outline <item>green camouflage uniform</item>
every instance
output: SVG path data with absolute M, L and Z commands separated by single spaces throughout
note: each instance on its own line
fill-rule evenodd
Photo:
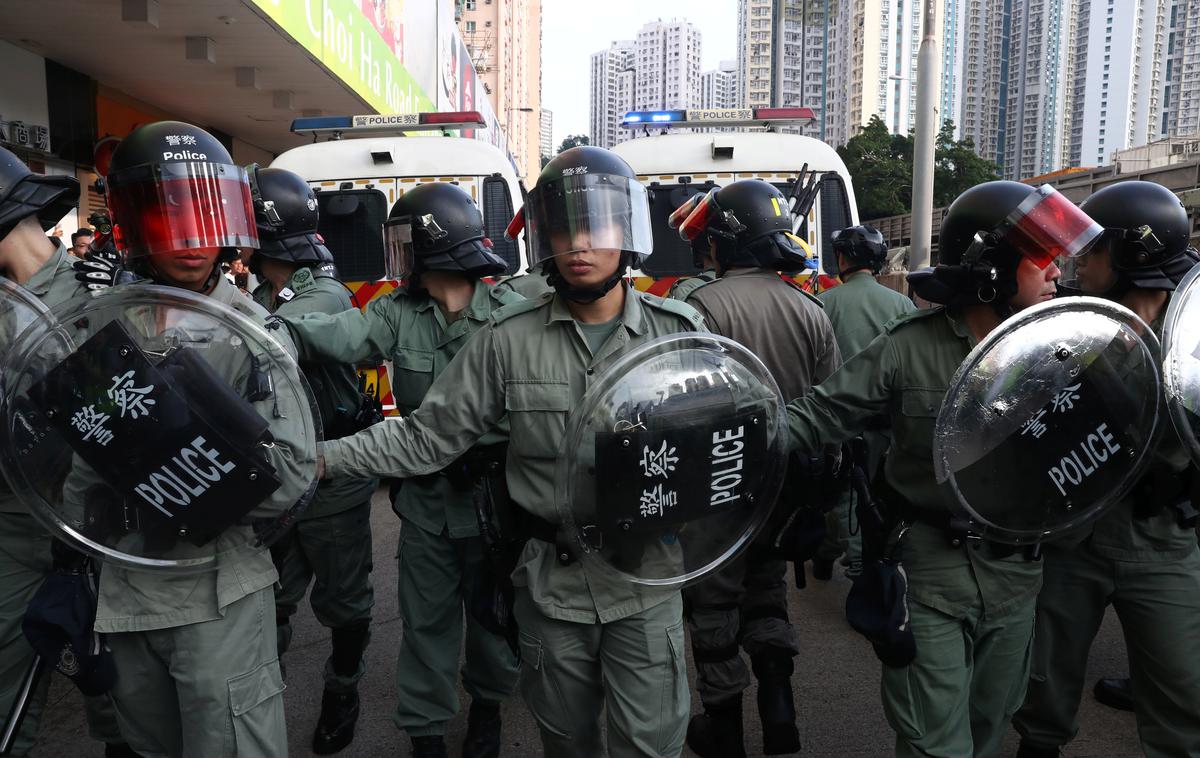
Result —
M 624 284 L 625 304 L 616 327 L 594 353 L 561 296 L 551 295 L 501 308 L 459 352 L 417 410 L 402 420 L 390 420 L 349 438 L 324 445 L 327 472 L 413 477 L 439 471 L 473 445 L 507 413 L 511 429 L 506 474 L 512 501 L 545 520 L 559 521 L 553 484 L 567 418 L 596 376 L 631 346 L 666 334 L 703 329 L 699 316 L 687 305 L 639 293 Z M 683 643 L 682 605 L 679 591 L 631 585 L 577 562 L 559 563 L 554 545 L 531 538 L 512 576 L 518 592 L 516 608 L 522 652 L 521 691 L 541 730 L 546 756 L 592 756 L 604 754 L 598 717 L 602 709 L 607 713 L 608 756 L 678 756 L 682 748 L 689 706 Z
M 952 547 L 942 529 L 920 522 L 913 524 L 903 541 L 903 563 L 908 577 L 908 607 L 917 650 L 916 659 L 907 667 L 882 669 L 882 695 L 885 714 L 897 736 L 895 750 L 898 756 L 936 756 L 946 758 L 994 754 L 1023 698 L 1028 678 L 1036 596 L 1041 584 L 1042 564 L 1017 555 L 995 558 L 984 545 Z M 935 307 L 891 322 L 885 331 L 810 394 L 788 406 L 793 449 L 809 450 L 855 437 L 880 413 L 889 415 L 894 439 L 883 469 L 888 485 L 912 506 L 931 512 L 945 508 L 933 471 L 932 449 L 934 424 L 951 377 L 975 343 L 966 326 L 952 311 Z
M 903 295 L 878 283 L 874 275 L 867 269 L 848 274 L 841 285 L 825 290 L 818 295 L 832 324 L 839 348 L 844 360 L 859 352 L 881 333 L 889 321 L 915 311 L 914 303 Z M 852 496 L 848 491 L 827 518 L 828 533 L 816 557 L 831 560 L 845 553 L 852 571 L 861 566 L 861 538 L 857 532 L 852 535 L 849 528 Z M 890 435 L 885 429 L 863 432 L 868 460 L 867 478 L 872 478 L 890 443 Z
M 374 478 L 343 478 L 322 480 L 311 503 L 295 524 L 271 549 L 281 580 L 275 599 L 279 654 L 281 658 L 290 646 L 292 631 L 290 620 L 315 578 L 310 600 L 315 616 L 323 626 L 333 629 L 370 625 L 374 596 L 370 578 L 372 563 L 372 546 L 370 526 L 370 501 L 378 482 Z M 261 284 L 252 295 L 257 304 L 281 317 L 299 316 L 308 313 L 335 314 L 353 309 L 347 290 L 336 278 L 303 266 L 294 272 L 275 299 L 269 282 Z M 350 427 L 360 401 L 356 373 L 351 365 L 305 362 L 300 365 L 318 403 L 326 439 L 356 431 Z M 334 692 L 354 691 L 365 670 L 363 660 L 351 676 L 336 671 L 332 655 L 324 666 L 325 687 Z
M 397 555 L 399 562 L 399 606 L 404 625 L 396 676 L 398 696 L 394 723 L 412 736 L 442 735 L 459 708 L 457 685 L 460 650 L 464 636 L 463 609 L 483 568 L 483 552 L 471 489 L 458 487 L 442 474 L 404 480 L 392 505 L 403 521 Z M 471 301 L 458 318 L 449 322 L 433 298 L 402 288 L 371 302 L 363 312 L 332 316 L 289 317 L 288 322 L 304 357 L 340 361 L 391 360 L 391 388 L 401 414 L 411 414 L 469 338 L 486 324 L 492 312 L 504 305 L 522 300 L 520 296 L 477 281 Z M 499 703 L 515 689 L 518 663 L 504 640 L 480 626 L 467 613 L 464 685 L 473 699 Z M 506 424 L 483 435 L 478 444 L 493 445 L 505 442 Z
M 1169 503 L 1147 503 L 1134 490 L 1085 531 L 1045 546 L 1044 586 L 1039 596 L 1033 661 L 1027 698 L 1013 723 L 1025 740 L 1037 746 L 1058 747 L 1069 743 L 1079 731 L 1078 711 L 1085 681 L 1089 650 L 1110 603 L 1116 609 L 1126 640 L 1139 736 L 1144 753 L 1151 758 L 1200 754 L 1200 664 L 1195 657 L 1200 645 L 1200 554 L 1193 529 L 1180 526 Z M 1157 453 L 1157 464 L 1180 473 L 1189 466 L 1188 457 L 1173 430 L 1168 429 Z M 1161 335 L 1161 317 L 1152 326 Z

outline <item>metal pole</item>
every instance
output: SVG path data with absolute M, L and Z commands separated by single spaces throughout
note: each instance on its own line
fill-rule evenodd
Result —
M 14 744 L 25 716 L 32 702 L 34 693 L 38 686 L 45 667 L 44 661 L 40 655 L 35 656 L 22 678 L 11 708 L 0 734 L 0 756 L 8 755 Z
M 935 139 L 938 129 L 936 107 L 938 68 L 939 60 L 935 42 L 936 18 L 934 0 L 924 0 L 924 29 L 917 62 L 918 71 L 917 82 L 912 206 L 913 228 L 909 265 L 911 271 L 929 265 L 931 251 Z

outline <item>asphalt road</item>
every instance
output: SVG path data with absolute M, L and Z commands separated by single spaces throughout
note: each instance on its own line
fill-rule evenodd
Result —
M 809 581 L 808 589 L 791 591 L 790 608 L 800 636 L 802 649 L 794 682 L 804 756 L 886 756 L 892 753 L 893 736 L 885 721 L 878 695 L 879 666 L 867 643 L 847 627 L 842 611 L 849 582 L 835 572 L 833 582 Z M 376 601 L 373 634 L 368 653 L 367 672 L 361 685 L 362 713 L 354 743 L 340 757 L 409 756 L 409 740 L 392 725 L 396 651 L 401 629 L 395 594 L 397 567 L 394 558 L 400 524 L 381 494 L 376 495 L 373 521 Z M 308 756 L 312 730 L 319 712 L 322 687 L 321 671 L 329 646 L 329 633 L 316 622 L 309 608 L 303 606 L 296 618 L 293 645 L 286 658 L 288 677 L 285 696 L 291 756 Z M 35 756 L 103 756 L 103 748 L 87 736 L 80 696 L 64 677 L 55 676 Z M 1101 756 L 1111 758 L 1139 755 L 1133 716 L 1097 705 L 1088 694 L 1082 704 L 1080 736 L 1063 752 L 1067 756 Z M 538 756 L 542 754 L 535 724 L 518 696 L 504 706 L 506 757 Z M 1089 664 L 1089 683 L 1098 676 L 1123 673 L 1127 667 L 1119 623 L 1110 611 L 1093 648 Z M 751 693 L 747 693 L 746 742 L 751 755 L 761 755 L 761 737 Z M 456 755 L 465 729 L 465 712 L 451 723 L 448 738 L 451 755 Z M 1018 739 L 1011 732 L 1001 755 L 1014 756 Z M 692 710 L 700 710 L 695 697 Z

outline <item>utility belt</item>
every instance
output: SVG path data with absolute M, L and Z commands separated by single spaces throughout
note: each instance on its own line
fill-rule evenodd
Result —
M 1154 461 L 1133 490 L 1134 505 L 1133 512 L 1135 518 L 1144 520 L 1156 516 L 1164 510 L 1172 512 L 1180 528 L 1187 530 L 1194 529 L 1200 519 L 1200 476 L 1191 465 L 1182 470 L 1174 470 L 1161 461 Z
M 1040 559 L 1042 552 L 1041 545 L 1023 546 L 994 542 L 971 530 L 965 521 L 944 510 L 929 509 L 918 507 L 904 501 L 898 509 L 901 520 L 911 523 L 921 523 L 932 527 L 942 532 L 949 548 L 956 549 L 968 548 L 975 550 L 992 559 L 1006 559 L 1015 555 L 1027 561 L 1034 561 Z

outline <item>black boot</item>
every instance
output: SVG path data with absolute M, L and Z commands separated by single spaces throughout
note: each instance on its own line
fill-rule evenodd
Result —
M 1134 712 L 1134 701 L 1130 678 L 1102 678 L 1097 681 L 1093 691 L 1094 697 L 1099 703 L 1118 710 Z
M 497 758 L 500 753 L 500 744 L 502 723 L 499 703 L 473 700 L 469 709 L 467 731 L 462 750 L 462 758 Z
M 430 735 L 432 736 L 411 737 L 412 749 L 412 758 L 448 758 L 443 736 L 439 735 Z
M 360 714 L 360 702 L 356 691 L 336 692 L 326 688 L 323 694 L 321 712 L 313 738 L 312 751 L 320 756 L 338 752 L 350 744 L 353 739 L 355 726 Z M 369 635 L 369 625 L 364 622 L 350 626 L 335 628 L 332 632 L 332 643 L 331 666 L 335 674 L 344 678 L 351 678 L 358 672 L 362 657 Z
M 705 712 L 690 718 L 686 739 L 688 747 L 700 758 L 746 758 L 742 716 L 742 700 L 740 694 L 734 701 L 718 706 L 705 706 Z
M 1020 743 L 1016 754 L 1016 758 L 1059 758 L 1060 752 L 1058 747 L 1045 747 L 1037 746 L 1022 739 Z
M 821 581 L 828 581 L 832 580 L 834 559 L 815 557 L 812 560 L 812 575 L 814 579 Z
M 794 669 L 792 657 L 787 651 L 752 657 L 752 667 L 758 681 L 757 702 L 763 733 L 763 751 L 767 756 L 800 752 L 800 740 L 797 726 L 791 678 Z
M 134 751 L 127 743 L 105 743 L 105 758 L 141 758 L 139 754 Z

